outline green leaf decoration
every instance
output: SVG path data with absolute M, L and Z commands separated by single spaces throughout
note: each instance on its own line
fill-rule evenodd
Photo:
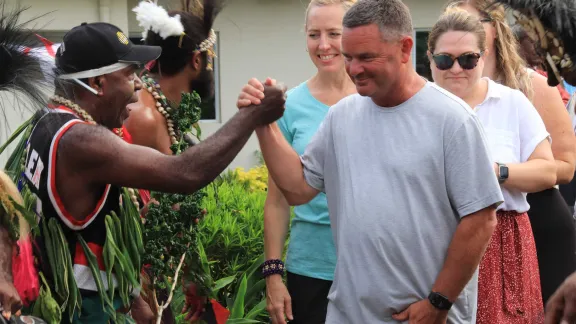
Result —
M 243 318 L 245 310 L 244 309 L 244 300 L 247 287 L 247 279 L 245 274 L 244 274 L 241 281 L 239 289 L 237 292 L 232 309 L 230 313 L 230 319 L 238 319 Z

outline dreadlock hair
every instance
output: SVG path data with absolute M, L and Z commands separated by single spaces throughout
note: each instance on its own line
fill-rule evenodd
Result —
M 47 97 L 43 94 L 51 89 L 51 79 L 49 73 L 42 68 L 42 64 L 48 64 L 30 51 L 35 48 L 39 48 L 44 46 L 33 30 L 24 27 L 32 21 L 19 22 L 21 14 L 29 8 L 22 8 L 18 6 L 10 11 L 6 7 L 6 1 L 0 0 L 0 92 L 5 92 L 12 93 L 16 99 L 16 104 L 11 107 L 25 108 L 20 112 L 37 110 L 32 108 L 44 107 Z M 6 108 L 0 104 L 0 112 L 6 117 Z M 24 95 L 28 101 L 24 100 L 19 94 Z
M 496 57 L 496 71 L 500 71 L 498 75 L 494 76 L 495 80 L 500 82 L 504 85 L 522 91 L 531 101 L 533 98 L 533 91 L 532 82 L 526 68 L 526 63 L 520 55 L 518 50 L 519 46 L 518 42 L 514 36 L 511 29 L 506 20 L 505 8 L 501 5 L 495 4 L 493 0 L 451 0 L 444 10 L 447 11 L 467 4 L 473 6 L 485 18 L 490 19 L 497 33 L 497 38 L 494 44 L 494 49 Z
M 538 58 L 529 54 L 536 53 L 536 49 L 535 44 L 524 29 L 520 26 L 522 25 L 514 24 L 511 29 L 513 33 L 519 44 L 519 53 L 530 67 L 536 67 L 539 69 L 544 69 L 542 62 L 538 61 Z M 532 48 L 526 48 L 527 46 Z
M 176 74 L 182 70 L 190 61 L 194 52 L 200 44 L 202 42 L 209 37 L 215 18 L 221 10 L 223 6 L 222 0 L 204 0 L 202 4 L 199 2 L 203 0 L 194 0 L 194 5 L 191 5 L 191 0 L 182 0 L 182 10 L 178 11 L 173 10 L 168 12 L 169 16 L 173 17 L 178 14 L 186 34 L 183 38 L 180 46 L 180 36 L 172 36 L 165 39 L 153 31 L 149 30 L 145 39 L 145 44 L 158 46 L 162 47 L 162 53 L 150 70 L 151 73 L 160 73 L 167 76 Z M 207 52 L 202 52 L 203 64 L 205 69 L 207 62 Z
M 548 72 L 548 85 L 555 86 L 563 80 L 557 80 L 549 63 L 545 59 L 547 53 L 558 58 L 555 62 L 556 67 L 567 80 L 570 84 L 576 84 L 576 1 L 572 0 L 492 0 L 497 3 L 511 9 L 516 19 L 534 41 L 536 41 L 541 49 L 538 53 L 546 63 L 546 67 Z M 527 22 L 525 19 L 533 20 Z M 566 61 L 571 61 L 570 65 Z
M 521 41 L 525 39 L 528 35 L 526 32 L 520 25 L 516 24 L 517 25 L 513 25 L 511 29 L 513 34 L 518 41 Z

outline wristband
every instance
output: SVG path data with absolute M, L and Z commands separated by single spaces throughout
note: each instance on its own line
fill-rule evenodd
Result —
M 267 277 L 274 274 L 278 274 L 283 275 L 285 267 L 283 262 L 281 260 L 277 259 L 270 259 L 272 260 L 268 260 L 263 263 L 262 272 L 263 277 Z

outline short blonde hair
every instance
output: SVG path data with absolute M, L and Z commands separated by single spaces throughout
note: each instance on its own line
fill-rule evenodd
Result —
M 343 8 L 345 12 L 349 10 L 357 1 L 358 0 L 311 0 L 307 7 L 305 14 L 305 26 L 307 25 L 308 17 L 310 10 L 314 7 L 319 7 L 333 5 L 341 5 Z

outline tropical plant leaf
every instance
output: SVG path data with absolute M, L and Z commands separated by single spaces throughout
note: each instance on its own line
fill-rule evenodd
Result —
M 241 318 L 239 319 L 230 319 L 225 323 L 228 324 L 243 324 L 260 323 L 266 323 L 264 322 L 252 319 L 249 319 Z
M 248 286 L 249 287 L 246 293 L 245 298 L 245 303 L 246 307 L 248 307 L 257 301 L 261 299 L 266 287 L 266 282 L 264 278 L 253 284 Z
M 15 130 L 12 134 L 2 146 L 0 146 L 0 154 L 2 154 L 10 144 L 16 140 L 32 123 L 34 117 L 31 117 L 27 120 Z
M 233 282 L 236 278 L 236 274 L 232 276 L 226 277 L 218 280 L 215 282 L 214 287 L 212 290 L 213 295 L 214 294 L 217 294 L 219 290 L 227 286 Z
M 229 318 L 232 319 L 239 319 L 244 317 L 244 299 L 247 287 L 247 281 L 246 274 L 244 274 L 240 283 L 240 286 L 236 293 L 234 300 L 234 302 Z
M 245 317 L 245 319 L 255 319 L 260 315 L 266 311 L 266 306 L 267 302 L 266 298 L 264 298 L 255 306 L 249 311 Z

